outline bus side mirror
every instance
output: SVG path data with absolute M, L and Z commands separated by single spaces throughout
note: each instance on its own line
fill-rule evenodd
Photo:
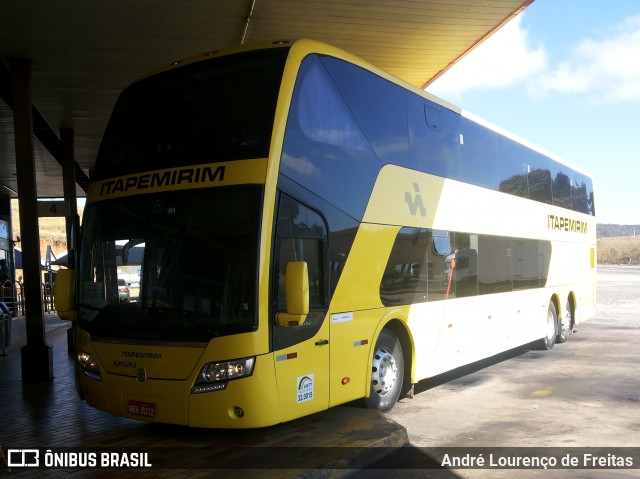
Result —
M 276 317 L 278 325 L 282 327 L 293 326 L 298 326 L 304 323 L 309 312 L 309 285 L 308 268 L 307 263 L 303 261 L 287 263 L 285 275 L 285 291 L 286 313 L 278 313 Z
M 75 279 L 74 270 L 68 269 L 60 269 L 57 273 L 54 288 L 54 305 L 60 318 L 64 320 L 77 320 L 77 311 L 75 308 Z

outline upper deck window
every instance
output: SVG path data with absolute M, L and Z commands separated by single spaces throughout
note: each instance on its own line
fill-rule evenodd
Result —
M 279 87 L 288 49 L 278 48 L 241 53 L 198 62 L 150 77 L 132 85 L 121 94 L 108 125 L 96 162 L 93 179 L 98 180 L 135 173 L 172 167 L 262 157 L 267 157 Z

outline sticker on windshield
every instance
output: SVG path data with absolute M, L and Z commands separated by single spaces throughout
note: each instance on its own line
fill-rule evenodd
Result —
M 308 375 L 302 376 L 297 378 L 297 403 L 305 402 L 313 399 L 314 379 L 313 373 Z
M 83 303 L 87 304 L 94 307 L 103 307 L 107 305 L 107 301 L 102 297 L 102 292 L 104 289 L 103 283 L 90 281 L 85 281 L 83 285 Z

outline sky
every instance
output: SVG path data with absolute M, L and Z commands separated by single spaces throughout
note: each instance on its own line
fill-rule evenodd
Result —
M 640 224 L 640 2 L 636 0 L 537 0 L 429 86 L 427 91 L 456 105 L 570 163 L 591 174 L 594 183 L 597 222 L 605 224 Z

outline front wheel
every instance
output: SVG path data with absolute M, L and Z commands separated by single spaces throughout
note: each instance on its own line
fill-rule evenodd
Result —
M 404 362 L 402 348 L 400 343 L 395 335 L 389 330 L 385 329 L 381 333 L 376 342 L 372 364 L 371 384 L 369 397 L 365 401 L 368 407 L 382 411 L 389 411 L 396 403 L 401 393 L 404 375 Z
M 545 328 L 545 335 L 539 342 L 540 348 L 548 350 L 552 349 L 555 343 L 557 334 L 558 316 L 556 307 L 554 302 L 551 301 L 548 308 L 546 325 Z

